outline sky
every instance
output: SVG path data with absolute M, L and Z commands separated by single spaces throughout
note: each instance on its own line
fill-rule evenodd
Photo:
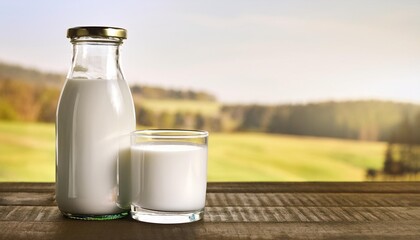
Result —
M 96 25 L 123 27 L 128 30 L 128 37 L 121 49 L 121 63 L 125 78 L 131 84 L 137 83 L 170 88 L 199 90 L 209 92 L 225 103 L 253 103 L 268 104 L 295 103 L 336 100 L 377 99 L 420 103 L 420 1 L 398 0 L 328 0 L 289 0 L 259 0 L 147 1 L 82 1 L 78 0 L 68 1 L 0 1 L 0 61 L 51 72 L 66 73 L 71 63 L 71 45 L 66 36 L 66 29 L 77 26 Z

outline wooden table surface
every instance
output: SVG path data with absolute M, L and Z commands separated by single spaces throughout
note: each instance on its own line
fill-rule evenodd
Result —
M 392 182 L 386 183 L 368 182 L 366 183 L 209 183 L 204 220 L 195 223 L 174 225 L 162 225 L 137 222 L 129 218 L 107 221 L 85 221 L 66 219 L 60 213 L 54 201 L 54 183 L 0 183 L 0 240 L 32 239 L 173 239 L 382 239 L 420 239 L 420 182 L 410 182 L 406 183 Z

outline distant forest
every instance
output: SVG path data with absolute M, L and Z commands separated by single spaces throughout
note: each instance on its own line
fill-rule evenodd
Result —
M 389 140 L 403 120 L 412 121 L 420 111 L 420 105 L 382 101 L 358 101 L 324 102 L 305 104 L 259 105 L 222 105 L 217 113 L 210 115 L 204 115 L 198 112 L 156 112 L 152 109 L 143 107 L 141 101 L 135 101 L 138 124 L 151 127 L 180 128 L 193 128 L 206 129 L 212 131 L 250 131 L 339 138 L 380 141 Z M 0 119 L 28 121 L 54 122 L 57 103 L 61 89 L 65 79 L 64 75 L 44 73 L 38 71 L 0 63 Z M 130 88 L 135 99 L 162 99 L 187 100 L 200 102 L 218 102 L 212 94 L 202 92 L 168 89 L 150 86 L 135 85 Z
M 304 135 L 326 137 L 365 140 L 387 140 L 395 127 L 404 118 L 412 119 L 420 109 L 419 105 L 373 100 L 369 101 L 321 102 L 317 103 L 290 105 L 266 106 L 258 105 L 244 106 L 240 105 L 230 106 L 224 106 L 222 112 L 228 115 L 237 122 L 237 129 L 244 131 L 259 131 L 271 133 L 277 133 L 297 135 Z

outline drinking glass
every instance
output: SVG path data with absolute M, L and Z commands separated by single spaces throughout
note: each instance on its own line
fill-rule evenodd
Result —
M 146 130 L 136 131 L 131 134 L 131 215 L 133 219 L 144 222 L 168 224 L 194 222 L 203 218 L 205 202 L 207 180 L 208 132 L 196 130 L 174 130 L 156 129 L 154 130 Z

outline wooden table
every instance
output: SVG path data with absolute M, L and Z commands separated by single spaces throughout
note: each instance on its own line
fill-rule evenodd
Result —
M 62 217 L 54 201 L 54 183 L 0 183 L 0 240 L 32 239 L 159 239 L 327 239 L 420 239 L 420 182 L 403 183 L 393 182 L 386 183 L 370 182 L 368 183 L 209 183 L 205 216 L 203 221 L 189 224 L 171 225 L 160 225 L 137 222 L 129 218 L 109 221 L 88 221 L 72 220 Z

